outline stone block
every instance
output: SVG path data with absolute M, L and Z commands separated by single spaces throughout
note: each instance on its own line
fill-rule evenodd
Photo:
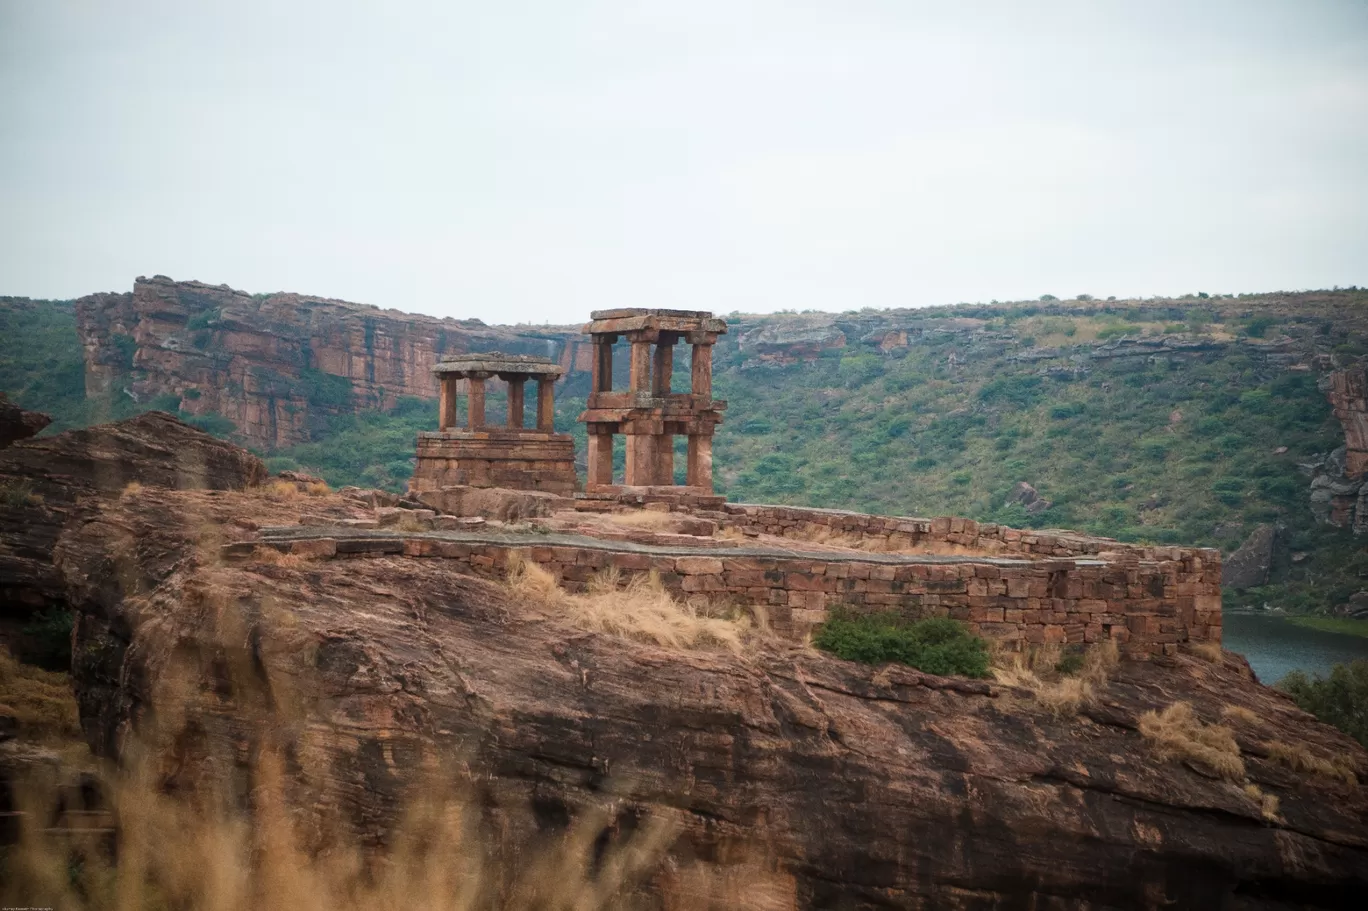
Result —
M 713 557 L 697 556 L 677 557 L 675 561 L 676 570 L 682 574 L 711 574 L 716 575 L 723 573 L 723 567 L 721 559 Z

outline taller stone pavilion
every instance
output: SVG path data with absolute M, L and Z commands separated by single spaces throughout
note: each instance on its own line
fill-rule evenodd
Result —
M 688 493 L 712 494 L 712 438 L 727 403 L 712 398 L 712 349 L 718 337 L 726 332 L 726 323 L 708 312 L 659 309 L 617 309 L 593 312 L 584 331 L 591 335 L 594 348 L 591 388 L 586 409 L 580 417 L 588 432 L 586 493 L 610 492 L 620 487 L 684 487 Z M 673 391 L 674 347 L 682 341 L 690 346 L 690 389 Z M 613 345 L 621 338 L 630 344 L 630 368 L 625 389 L 616 389 L 613 371 Z M 687 463 L 685 485 L 675 485 L 674 437 L 687 437 Z M 619 432 L 626 437 L 625 475 L 620 486 L 614 480 L 613 439 Z

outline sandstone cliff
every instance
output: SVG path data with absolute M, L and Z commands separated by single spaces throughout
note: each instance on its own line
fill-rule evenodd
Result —
M 287 505 L 257 494 L 176 492 L 150 489 L 107 502 L 101 515 L 67 532 L 57 559 L 78 616 L 74 673 L 86 736 L 104 755 L 117 755 L 158 723 L 166 786 L 174 792 L 222 779 L 239 782 L 266 740 L 276 740 L 296 771 L 291 797 L 300 821 L 333 808 L 367 845 L 389 844 L 402 801 L 437 757 L 454 758 L 481 814 L 479 837 L 506 870 L 526 860 L 528 846 L 561 830 L 592 807 L 606 808 L 605 846 L 663 818 L 673 827 L 637 904 L 644 907 L 737 907 L 680 892 L 679 871 L 698 865 L 763 879 L 770 908 L 1205 908 L 1345 907 L 1368 888 L 1368 792 L 1337 778 L 1296 772 L 1274 760 L 1278 742 L 1364 767 L 1363 749 L 1254 682 L 1243 663 L 1229 656 L 1216 665 L 1190 656 L 1125 663 L 1081 717 L 1056 717 L 1018 689 L 843 662 L 806 649 L 759 643 L 745 653 L 674 650 L 588 632 L 438 558 L 219 560 L 222 530 L 279 523 Z M 1203 720 L 1233 724 L 1247 779 L 1225 780 L 1200 766 L 1159 758 L 1137 730 L 1142 712 L 1188 701 Z M 311 498 L 309 511 L 346 511 L 342 497 Z M 279 722 L 261 725 L 262 705 L 295 707 Z M 189 701 L 173 711 L 158 711 L 172 689 Z M 1273 810 L 1242 783 L 1279 798 Z
M 137 279 L 132 293 L 91 295 L 77 301 L 78 327 L 85 352 L 87 393 L 108 392 L 115 384 L 140 401 L 171 395 L 190 414 L 218 414 L 232 421 L 243 440 L 258 446 L 281 446 L 306 440 L 330 415 L 364 409 L 392 407 L 401 396 L 436 397 L 437 386 L 429 370 L 443 354 L 496 350 L 555 357 L 569 370 L 587 368 L 588 349 L 575 330 L 491 327 L 478 320 L 440 319 L 334 300 L 294 294 L 252 295 L 227 287 L 158 277 Z
M 1356 534 L 1368 531 L 1368 364 L 1361 363 L 1328 373 L 1319 385 L 1326 393 L 1344 433 L 1344 445 L 1322 461 L 1312 466 L 1311 501 L 1313 510 L 1321 521 L 1338 526 L 1352 528 Z

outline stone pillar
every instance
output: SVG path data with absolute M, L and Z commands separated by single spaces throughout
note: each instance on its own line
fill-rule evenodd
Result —
M 674 337 L 662 333 L 655 350 L 652 379 L 653 395 L 658 396 L 664 396 L 669 394 L 673 369 L 673 353 Z
M 540 377 L 537 381 L 537 427 L 539 431 L 550 433 L 554 432 L 554 377 Z
M 457 426 L 457 384 L 459 377 L 454 374 L 442 374 L 439 381 L 439 431 L 445 431 L 453 429 Z
M 688 436 L 687 486 L 706 488 L 710 493 L 713 487 L 712 468 L 712 434 L 695 433 Z
M 587 436 L 588 443 L 587 456 L 587 485 L 611 485 L 613 481 L 613 434 L 609 432 L 600 432 L 592 426 Z
M 654 483 L 667 486 L 674 485 L 674 434 L 666 433 L 656 437 L 656 478 Z
M 628 432 L 627 437 L 625 476 L 624 483 L 629 486 L 649 486 L 655 484 L 656 460 L 656 443 L 657 437 L 647 432 Z
M 469 391 L 468 400 L 468 412 L 467 425 L 469 429 L 474 430 L 483 428 L 485 421 L 485 392 L 484 381 L 488 374 L 471 374 L 468 378 Z
M 629 390 L 634 395 L 650 392 L 650 341 L 645 339 L 632 339 L 631 344 L 631 352 Z
M 692 358 L 691 362 L 692 374 L 691 391 L 693 395 L 710 401 L 712 393 L 712 364 L 711 351 L 713 346 L 709 343 L 705 344 L 695 343 L 692 347 Z
M 508 388 L 507 399 L 507 427 L 514 429 L 521 429 L 524 425 L 524 390 L 526 377 L 520 376 L 512 376 L 507 381 Z
M 592 391 L 601 392 L 610 392 L 613 387 L 613 361 L 612 357 L 614 336 L 593 336 L 593 343 L 594 353 L 592 375 Z

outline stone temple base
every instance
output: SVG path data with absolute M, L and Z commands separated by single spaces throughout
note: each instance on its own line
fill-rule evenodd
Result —
M 417 444 L 417 465 L 409 488 L 417 493 L 455 486 L 488 487 L 543 491 L 565 496 L 573 495 L 577 484 L 573 440 L 569 435 L 537 431 L 492 428 L 483 431 L 455 430 L 419 433 Z
M 590 509 L 595 501 L 616 505 L 623 504 L 643 506 L 652 503 L 665 503 L 678 510 L 720 510 L 726 501 L 725 496 L 714 494 L 710 487 L 675 485 L 640 486 L 596 484 L 587 486 L 585 492 L 579 496 L 578 500 Z

